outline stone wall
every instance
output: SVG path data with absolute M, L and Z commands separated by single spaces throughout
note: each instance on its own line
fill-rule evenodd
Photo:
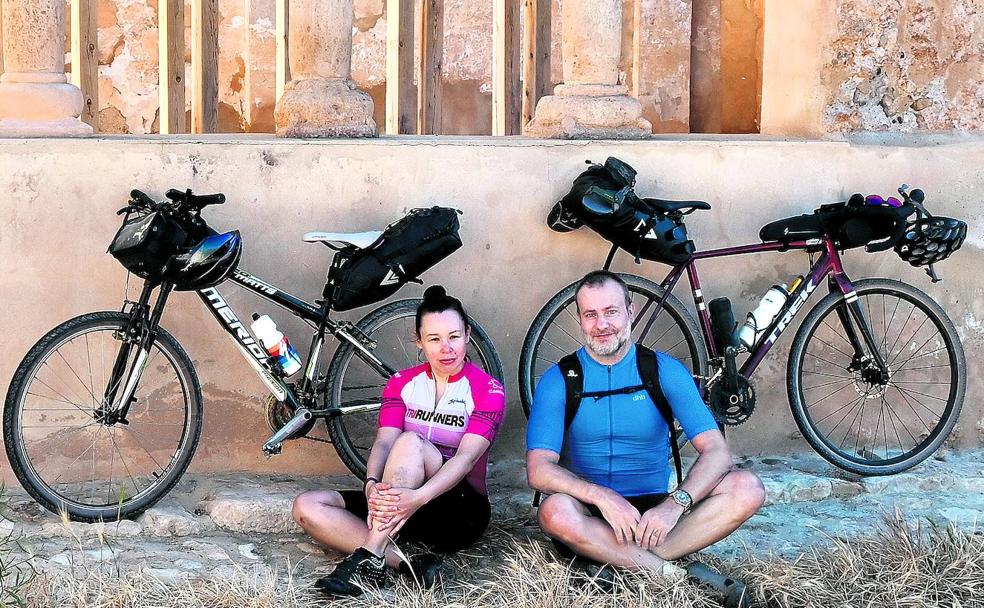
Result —
M 524 424 L 516 392 L 517 365 L 523 338 L 535 314 L 555 291 L 603 262 L 609 245 L 587 229 L 559 235 L 545 227 L 545 214 L 584 166 L 583 160 L 618 155 L 639 169 L 639 193 L 667 198 L 708 200 L 714 208 L 688 217 L 688 231 L 701 249 L 756 242 L 759 228 L 772 219 L 808 212 L 819 204 L 844 199 L 854 191 L 890 193 L 903 181 L 924 188 L 931 211 L 967 220 L 971 231 L 963 249 L 936 269 L 945 280 L 936 284 L 891 253 L 870 256 L 855 248 L 844 256 L 850 277 L 883 276 L 900 278 L 929 293 L 952 317 L 967 354 L 969 388 L 953 442 L 964 447 L 984 446 L 984 297 L 979 270 L 984 262 L 984 213 L 979 204 L 984 176 L 984 141 L 980 138 L 919 138 L 848 142 L 769 141 L 764 138 L 695 138 L 641 142 L 561 142 L 526 139 L 401 137 L 366 141 L 300 141 L 247 135 L 231 137 L 132 137 L 0 141 L 0 286 L 5 314 L 1 315 L 0 391 L 4 391 L 19 361 L 41 335 L 62 321 L 88 311 L 119 309 L 127 274 L 105 251 L 121 219 L 115 213 L 135 186 L 158 198 L 169 187 L 226 193 L 227 203 L 204 214 L 217 229 L 240 229 L 245 242 L 242 267 L 309 300 L 320 297 L 330 253 L 326 248 L 300 242 L 306 230 L 362 231 L 382 227 L 409 208 L 439 204 L 462 208 L 462 249 L 423 276 L 459 295 L 496 344 L 505 371 L 509 411 L 498 450 L 512 456 L 521 453 Z M 314 473 L 342 469 L 327 446 L 308 442 L 287 443 L 283 456 L 267 461 L 259 449 L 270 433 L 265 420 L 265 389 L 196 297 L 175 293 L 162 322 L 195 360 L 206 400 L 204 436 L 193 466 L 196 471 L 241 469 Z M 795 323 L 753 376 L 759 404 L 752 419 L 728 434 L 740 455 L 809 450 L 795 429 L 786 400 L 785 368 Z M 809 261 L 803 253 L 771 253 L 699 262 L 705 297 L 729 296 L 741 318 L 770 286 L 804 272 Z M 220 290 L 240 316 L 252 311 L 269 312 L 304 355 L 310 331 L 307 325 L 231 285 Z M 651 263 L 638 266 L 621 253 L 614 267 L 660 280 L 667 267 Z M 420 294 L 419 285 L 401 289 L 400 298 Z M 357 320 L 368 307 L 342 315 Z M 686 285 L 678 285 L 676 293 L 687 302 Z M 0 478 L 11 478 L 0 461 Z M 138 290 L 130 280 L 130 297 Z
M 984 13 L 978 0 L 808 0 L 794 10 L 773 6 L 767 20 L 763 0 L 624 0 L 621 80 L 631 85 L 633 11 L 637 1 L 642 3 L 640 99 L 655 132 L 756 132 L 759 128 L 760 96 L 766 96 L 768 133 L 810 134 L 865 131 L 977 131 L 984 128 Z M 157 131 L 157 0 L 99 0 L 100 130 L 109 133 L 151 133 Z M 274 0 L 219 0 L 219 129 L 224 132 L 271 132 L 274 100 Z M 442 132 L 448 134 L 485 134 L 490 132 L 491 95 L 491 3 L 485 0 L 446 0 Z M 354 0 L 353 79 L 376 100 L 376 122 L 384 123 L 385 0 Z M 560 0 L 554 0 L 552 79 L 561 82 Z M 761 73 L 769 61 L 785 73 L 763 84 Z M 762 46 L 762 30 L 784 37 L 780 44 Z M 186 20 L 186 39 L 190 34 L 190 18 Z M 776 120 L 777 111 L 789 120 Z
M 828 131 L 939 131 L 943 130 L 980 131 L 984 126 L 984 6 L 979 0 L 837 0 L 836 5 L 836 34 L 829 47 L 829 57 L 821 76 L 830 96 L 822 118 Z

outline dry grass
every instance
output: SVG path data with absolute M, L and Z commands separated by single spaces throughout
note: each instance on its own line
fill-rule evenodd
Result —
M 88 565 L 76 562 L 71 572 L 39 576 L 23 590 L 28 605 L 76 608 L 123 608 L 151 606 L 188 608 L 248 606 L 259 608 L 292 608 L 330 606 L 366 608 L 384 605 L 405 608 L 456 607 L 547 608 L 672 606 L 701 608 L 720 605 L 717 600 L 685 581 L 673 584 L 651 576 L 630 573 L 621 577 L 614 591 L 605 594 L 579 581 L 580 575 L 555 559 L 540 534 L 519 520 L 496 523 L 479 545 L 447 561 L 444 583 L 424 593 L 403 579 L 388 589 L 359 598 L 332 602 L 310 590 L 311 579 L 295 580 L 295 568 L 286 563 L 277 571 L 232 569 L 227 576 L 165 584 L 146 572 L 121 572 L 114 564 Z M 887 607 L 908 608 L 938 606 L 969 608 L 984 606 L 984 536 L 977 530 L 966 531 L 948 527 L 911 525 L 898 514 L 886 520 L 873 536 L 845 540 L 832 538 L 828 546 L 804 555 L 792 563 L 775 558 L 748 557 L 732 564 L 713 560 L 714 565 L 749 582 L 759 605 L 773 607 Z

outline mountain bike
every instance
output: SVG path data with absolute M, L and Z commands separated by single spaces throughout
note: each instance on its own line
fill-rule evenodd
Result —
M 632 274 L 622 274 L 635 306 L 632 340 L 680 359 L 689 369 L 722 429 L 747 422 L 757 404 L 752 375 L 794 319 L 805 310 L 805 317 L 793 340 L 786 373 L 788 399 L 796 425 L 812 448 L 834 465 L 858 475 L 889 475 L 915 466 L 940 447 L 958 419 L 965 392 L 967 373 L 963 348 L 953 324 L 939 304 L 922 291 L 897 279 L 873 278 L 851 281 L 844 269 L 840 253 L 844 249 L 863 246 L 871 253 L 893 248 L 914 266 L 928 266 L 929 276 L 938 281 L 932 266 L 960 247 L 966 235 L 966 223 L 928 214 L 922 191 L 903 185 L 892 204 L 868 205 L 875 197 L 854 197 L 848 202 L 822 206 L 812 214 L 777 220 L 762 228 L 760 243 L 700 251 L 686 238 L 685 215 L 711 207 L 705 202 L 640 198 L 634 195 L 635 170 L 614 158 L 580 175 L 571 192 L 551 213 L 551 227 L 565 232 L 587 223 L 614 243 L 603 267 L 608 270 L 620 246 L 637 256 L 645 238 L 659 240 L 661 249 L 649 258 L 672 265 L 660 283 Z M 811 264 L 767 326 L 757 328 L 755 342 L 747 346 L 736 340 L 730 304 L 718 300 L 720 315 L 711 314 L 704 299 L 697 261 L 765 252 L 805 251 Z M 519 369 L 519 391 L 524 411 L 528 414 L 536 382 L 558 359 L 582 346 L 575 300 L 576 282 L 555 294 L 536 315 L 524 340 Z M 686 271 L 697 319 L 672 292 Z M 805 306 L 811 295 L 825 283 L 827 294 L 807 312 Z
M 279 454 L 285 441 L 305 437 L 319 420 L 325 421 L 328 436 L 343 463 L 358 477 L 365 477 L 367 455 L 374 439 L 382 387 L 395 371 L 423 362 L 415 345 L 415 314 L 419 299 L 404 299 L 383 304 L 356 323 L 332 320 L 336 278 L 347 262 L 372 249 L 384 233 L 306 233 L 304 241 L 322 243 L 336 252 L 328 271 L 323 299 L 309 303 L 237 267 L 242 244 L 238 232 L 216 234 L 201 217 L 203 207 L 224 202 L 224 196 L 169 190 L 161 203 L 134 189 L 125 212 L 128 218 L 113 244 L 138 242 L 116 257 L 144 281 L 138 300 L 125 302 L 121 310 L 93 312 L 70 319 L 48 332 L 33 346 L 16 369 L 4 405 L 3 432 L 8 459 L 20 483 L 43 507 L 82 522 L 134 517 L 161 499 L 178 481 L 190 463 L 200 439 L 204 406 L 200 383 L 192 360 L 174 337 L 159 323 L 172 291 L 194 291 L 271 392 L 267 414 L 273 433 L 261 447 L 266 455 Z M 314 330 L 300 379 L 291 381 L 217 289 L 227 280 L 299 317 Z M 486 332 L 473 321 L 468 357 L 490 375 L 502 379 L 501 362 Z M 330 336 L 340 343 L 325 367 L 320 352 Z M 385 281 L 393 290 L 414 277 L 404 276 L 397 286 L 390 271 Z

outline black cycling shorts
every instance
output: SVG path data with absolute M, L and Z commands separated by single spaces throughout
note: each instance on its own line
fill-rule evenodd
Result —
M 464 549 L 475 543 L 485 531 L 491 518 L 491 509 L 488 497 L 478 492 L 467 481 L 462 480 L 454 487 L 418 509 L 403 526 L 398 535 L 398 540 L 421 543 L 438 552 L 449 553 Z M 357 490 L 344 490 L 339 492 L 343 498 L 346 510 L 365 520 L 368 516 L 368 504 L 364 492 Z
M 623 497 L 642 514 L 648 510 L 658 505 L 668 497 L 668 493 L 657 493 L 653 494 L 648 494 Z M 567 545 L 555 539 L 552 539 L 554 545 L 560 555 L 565 558 L 573 559 L 577 554 Z M 594 504 L 586 504 L 586 506 L 592 516 L 604 519 L 600 510 Z

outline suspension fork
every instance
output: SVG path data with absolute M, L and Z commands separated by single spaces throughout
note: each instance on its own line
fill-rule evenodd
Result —
M 118 421 L 126 423 L 126 416 L 133 401 L 136 389 L 147 362 L 166 303 L 174 285 L 170 283 L 163 283 L 152 311 L 148 305 L 154 286 L 148 282 L 144 286 L 140 299 L 135 306 L 129 323 L 109 381 L 104 402 L 100 408 L 101 413 L 108 418 L 110 423 Z M 127 373 L 127 363 L 134 347 L 137 347 L 137 354 Z M 117 392 L 122 383 L 123 389 L 117 402 Z M 126 382 L 121 383 L 125 376 Z M 113 403 L 119 404 L 114 408 Z

